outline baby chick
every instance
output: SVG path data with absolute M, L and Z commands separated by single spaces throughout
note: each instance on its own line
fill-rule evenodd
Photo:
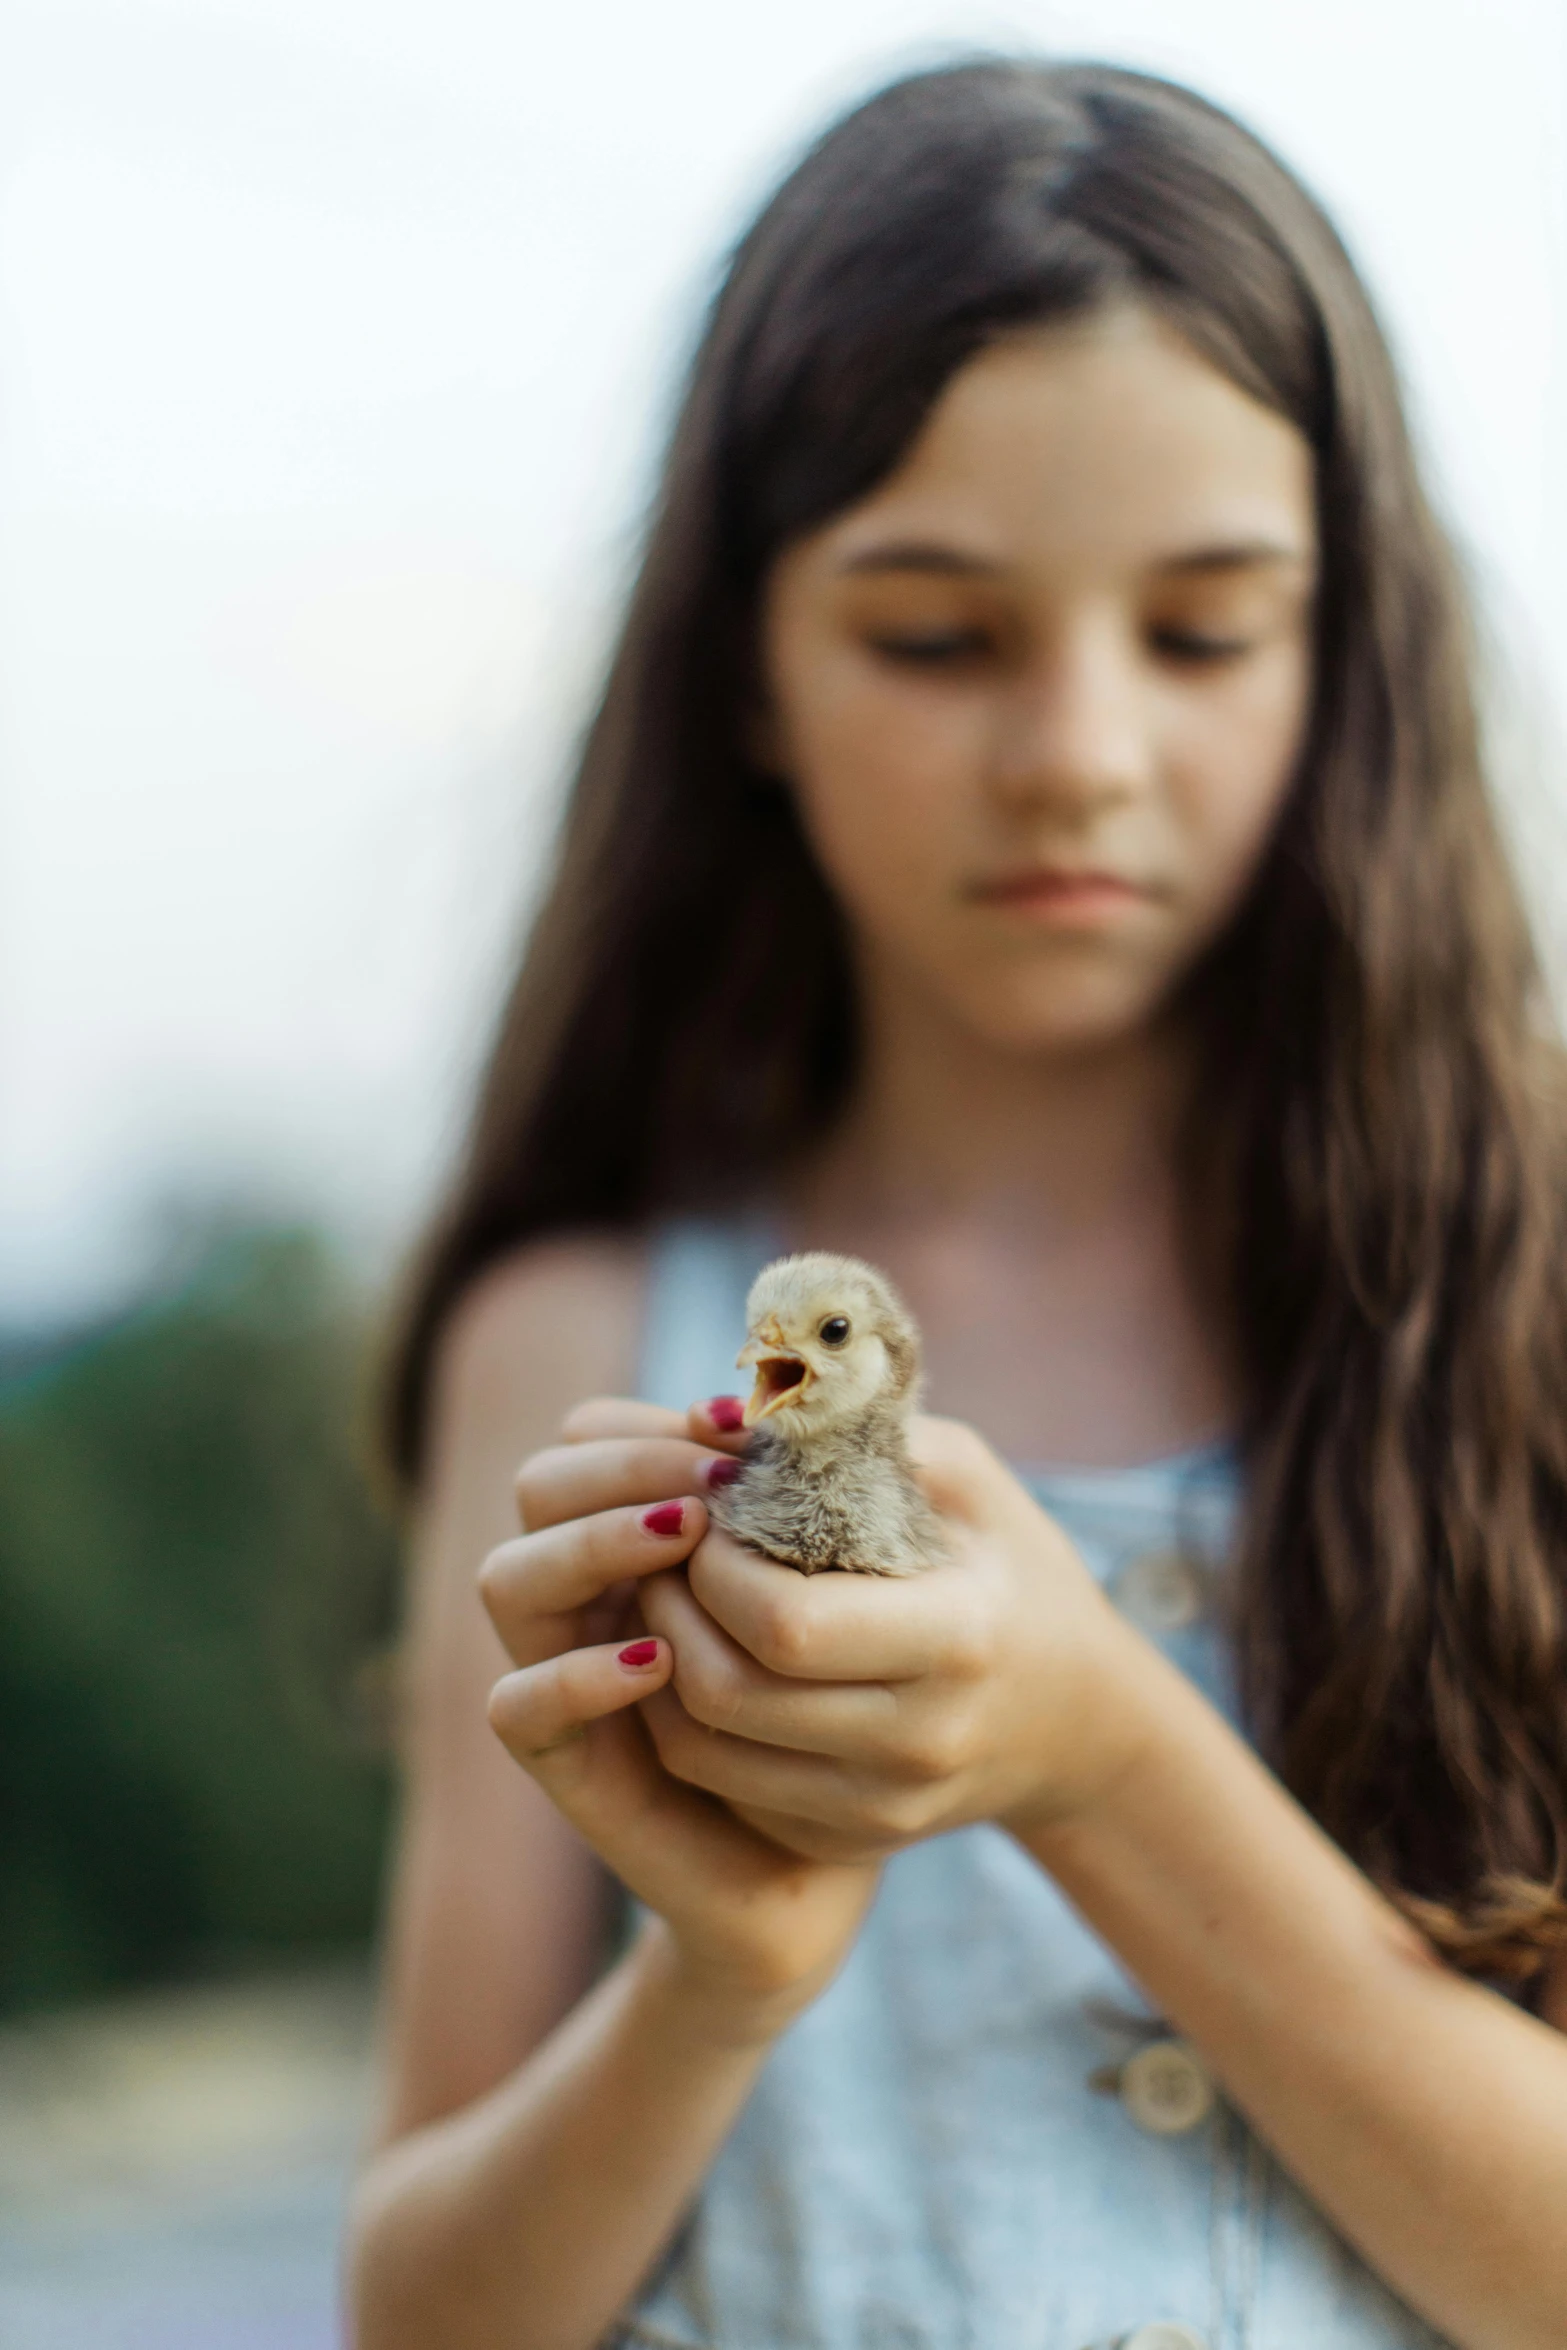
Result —
M 758 1274 L 747 1299 L 747 1341 L 736 1361 L 756 1373 L 743 1418 L 753 1432 L 737 1480 L 712 1490 L 709 1506 L 719 1525 L 767 1555 L 808 1573 L 834 1568 L 896 1576 L 912 1574 L 946 1553 L 942 1525 L 914 1482 L 907 1445 L 907 1420 L 918 1402 L 920 1351 L 917 1329 L 890 1284 L 872 1266 L 848 1257 L 813 1252 L 777 1260 Z

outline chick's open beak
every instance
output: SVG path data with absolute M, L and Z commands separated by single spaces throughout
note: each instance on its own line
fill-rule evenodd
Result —
M 743 1424 L 749 1429 L 776 1410 L 798 1400 L 813 1385 L 816 1376 L 804 1359 L 784 1344 L 782 1331 L 770 1322 L 741 1351 L 736 1361 L 739 1367 L 754 1367 L 756 1381 L 743 1409 Z

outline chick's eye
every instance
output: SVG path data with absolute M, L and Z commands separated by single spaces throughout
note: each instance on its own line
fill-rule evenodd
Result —
M 850 1330 L 850 1324 L 847 1318 L 842 1316 L 835 1316 L 827 1319 L 820 1325 L 818 1335 L 825 1344 L 835 1347 L 840 1346 L 847 1340 Z

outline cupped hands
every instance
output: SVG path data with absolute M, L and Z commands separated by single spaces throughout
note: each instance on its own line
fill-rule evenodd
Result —
M 1144 1645 L 1107 1602 L 1069 1538 L 970 1427 L 930 1417 L 915 1421 L 913 1451 L 923 1485 L 948 1525 L 951 1555 L 915 1576 L 890 1580 L 862 1574 L 800 1575 L 709 1527 L 683 1567 L 652 1575 L 638 1594 L 646 1625 L 670 1644 L 674 1672 L 641 1708 L 660 1760 L 671 1777 L 710 1793 L 777 1842 L 816 1858 L 867 1859 L 973 1821 L 992 1820 L 1023 1835 L 1083 1814 L 1117 1779 L 1141 1747 L 1137 1668 Z M 698 1407 L 691 1427 L 707 1426 L 707 1407 Z
M 528 1534 L 486 1565 L 486 1602 L 522 1671 L 499 1685 L 492 1713 L 506 1744 L 579 1819 L 635 1801 L 640 1855 L 648 1825 L 755 1830 L 749 1844 L 824 1864 L 863 1866 L 910 1842 L 985 1818 L 1025 1834 L 1087 1811 L 1139 1751 L 1138 1640 L 1107 1603 L 1069 1539 L 970 1428 L 929 1417 L 915 1423 L 915 1462 L 951 1536 L 951 1556 L 913 1578 L 802 1574 L 761 1557 L 710 1524 L 700 1494 L 742 1442 L 706 1404 L 680 1416 L 610 1399 L 581 1407 L 567 1423 L 566 1442 L 526 1464 L 518 1486 Z M 657 1639 L 656 1662 L 632 1671 L 615 1650 L 578 1645 L 605 1630 Z M 640 1891 L 617 1832 L 606 1841 L 602 1827 L 592 1837 L 612 1866 Z M 634 1707 L 636 1716 L 610 1732 L 607 1716 Z M 589 1737 L 588 1714 L 606 1717 Z

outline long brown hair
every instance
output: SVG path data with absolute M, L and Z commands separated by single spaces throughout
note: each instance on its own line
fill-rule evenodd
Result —
M 1314 711 L 1293 794 L 1243 913 L 1191 984 L 1206 1041 L 1212 1131 L 1226 1133 L 1237 1207 L 1228 1274 L 1247 1352 L 1249 1511 L 1235 1630 L 1252 1729 L 1296 1796 L 1462 1966 L 1526 1980 L 1567 1937 L 1567 1266 L 1562 1102 L 1529 940 L 1482 780 L 1463 598 L 1418 481 L 1391 363 L 1362 286 L 1322 212 L 1271 154 L 1222 112 L 1167 82 L 1100 66 L 984 60 L 900 81 L 826 133 L 739 244 L 700 346 L 621 639 L 581 757 L 554 880 L 502 1025 L 461 1175 L 420 1267 L 396 1366 L 390 1430 L 402 1474 L 417 1479 L 432 1348 L 456 1297 L 496 1255 L 556 1227 L 636 1225 L 662 1209 L 745 1200 L 830 1126 L 855 1076 L 856 1014 L 841 921 L 783 791 L 746 754 L 757 589 L 782 546 L 863 496 L 898 463 L 952 372 L 999 335 L 1124 300 L 1153 305 L 1234 382 L 1295 424 L 1315 452 L 1322 563 Z

